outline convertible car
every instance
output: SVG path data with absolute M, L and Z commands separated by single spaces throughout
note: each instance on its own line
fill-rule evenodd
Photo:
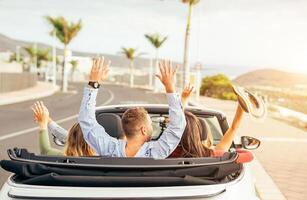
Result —
M 239 161 L 238 149 L 255 149 L 260 145 L 260 141 L 252 137 L 242 136 L 238 144 L 233 143 L 232 148 L 221 157 L 208 158 L 174 158 L 162 159 L 140 158 L 115 158 L 99 156 L 89 157 L 45 156 L 29 152 L 25 149 L 16 148 L 7 150 L 10 160 L 2 160 L 0 164 L 3 169 L 12 173 L 2 188 L 0 194 L 0 199 L 52 199 L 56 200 L 63 199 L 206 199 L 210 200 L 227 199 L 242 199 L 254 200 L 258 199 L 255 190 L 253 178 L 247 162 Z M 96 115 L 97 120 L 111 136 L 118 138 L 122 136 L 121 121 L 121 116 L 126 109 L 136 106 L 143 106 L 148 110 L 153 122 L 155 135 L 152 140 L 157 140 L 168 124 L 168 107 L 164 105 L 114 105 L 97 108 Z M 208 126 L 214 138 L 214 144 L 218 143 L 221 138 L 228 128 L 228 123 L 224 114 L 217 111 L 192 107 L 185 108 L 198 116 L 204 126 Z M 56 144 L 61 145 L 65 142 L 55 138 Z

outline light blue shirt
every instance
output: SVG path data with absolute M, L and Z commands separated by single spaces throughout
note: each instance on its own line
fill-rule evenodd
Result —
M 126 157 L 125 151 L 126 141 L 124 140 L 114 138 L 107 134 L 104 128 L 97 122 L 95 114 L 96 106 L 96 98 L 98 90 L 93 88 L 85 87 L 80 109 L 79 118 L 78 118 L 83 134 L 84 138 L 89 145 L 95 150 L 97 154 L 104 156 L 119 157 Z M 183 134 L 186 124 L 185 116 L 184 114 L 179 95 L 175 93 L 167 93 L 167 99 L 169 106 L 169 115 L 170 121 L 168 126 L 157 141 L 145 142 L 136 154 L 135 157 L 149 157 L 153 158 L 160 159 L 166 158 L 172 153 L 179 143 Z

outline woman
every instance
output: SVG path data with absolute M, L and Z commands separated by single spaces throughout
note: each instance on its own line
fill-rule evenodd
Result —
M 202 141 L 201 136 L 203 135 L 202 130 L 204 132 L 203 125 L 197 116 L 189 112 L 185 111 L 186 120 L 187 124 L 181 140 L 179 144 L 175 150 L 169 157 L 210 157 L 219 156 L 223 155 L 223 153 L 228 151 L 231 146 L 233 140 L 235 136 L 237 130 L 242 118 L 244 111 L 239 104 L 238 104 L 235 116 L 231 126 L 226 132 L 219 143 L 213 148 L 212 144 L 213 142 L 211 131 L 210 132 L 209 127 L 206 128 L 207 134 L 206 132 L 207 138 L 205 141 Z M 184 90 L 181 97 L 183 105 L 185 105 L 193 89 L 189 84 Z
M 43 103 L 44 102 L 39 101 L 34 104 L 32 108 L 34 115 L 34 119 L 39 125 L 39 145 L 41 154 L 46 155 L 54 155 L 77 156 L 94 156 L 95 152 L 86 142 L 83 138 L 82 130 L 79 124 L 75 123 L 69 131 L 67 140 L 64 149 L 64 153 L 60 150 L 51 147 L 49 139 L 47 126 L 50 120 L 49 116 L 49 112 L 47 108 Z

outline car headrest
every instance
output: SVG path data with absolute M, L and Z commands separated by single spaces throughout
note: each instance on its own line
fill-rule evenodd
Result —
M 205 119 L 199 118 L 198 118 L 202 127 L 201 136 L 201 140 L 204 141 L 202 140 L 207 140 L 209 130 L 208 129 L 210 128 L 208 124 Z
M 104 127 L 106 132 L 111 136 L 115 138 L 123 138 L 124 136 L 124 132 L 122 128 L 121 118 L 117 115 L 112 113 L 102 113 L 98 115 L 97 116 L 96 118 L 98 123 Z

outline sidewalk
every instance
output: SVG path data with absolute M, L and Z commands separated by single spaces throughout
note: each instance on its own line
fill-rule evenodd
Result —
M 2 105 L 6 105 L 10 104 L 17 103 L 29 100 L 31 100 L 44 97 L 49 96 L 53 94 L 59 90 L 59 88 L 58 86 L 54 87 L 52 84 L 52 83 L 41 82 L 37 82 L 37 85 L 33 87 L 29 88 L 23 90 L 0 94 L 0 106 Z
M 263 123 L 257 122 L 251 120 L 247 114 L 245 116 L 237 134 L 239 136 L 247 135 L 255 137 L 261 140 L 261 145 L 258 149 L 253 151 L 259 161 L 267 173 L 273 180 L 281 191 L 284 196 L 289 200 L 307 200 L 307 192 L 306 188 L 307 182 L 307 157 L 305 152 L 307 151 L 307 132 L 271 118 L 267 118 Z M 225 101 L 204 97 L 200 97 L 199 104 L 205 107 L 219 110 L 225 113 L 228 118 L 228 122 L 231 123 L 233 118 L 236 107 L 236 102 L 230 101 Z M 256 169 L 256 184 L 259 194 L 262 199 L 281 199 L 276 197 L 276 194 L 272 194 L 272 188 L 274 183 L 269 180 L 263 180 L 265 177 L 263 173 L 257 170 L 260 166 L 256 163 L 254 163 L 254 169 Z

